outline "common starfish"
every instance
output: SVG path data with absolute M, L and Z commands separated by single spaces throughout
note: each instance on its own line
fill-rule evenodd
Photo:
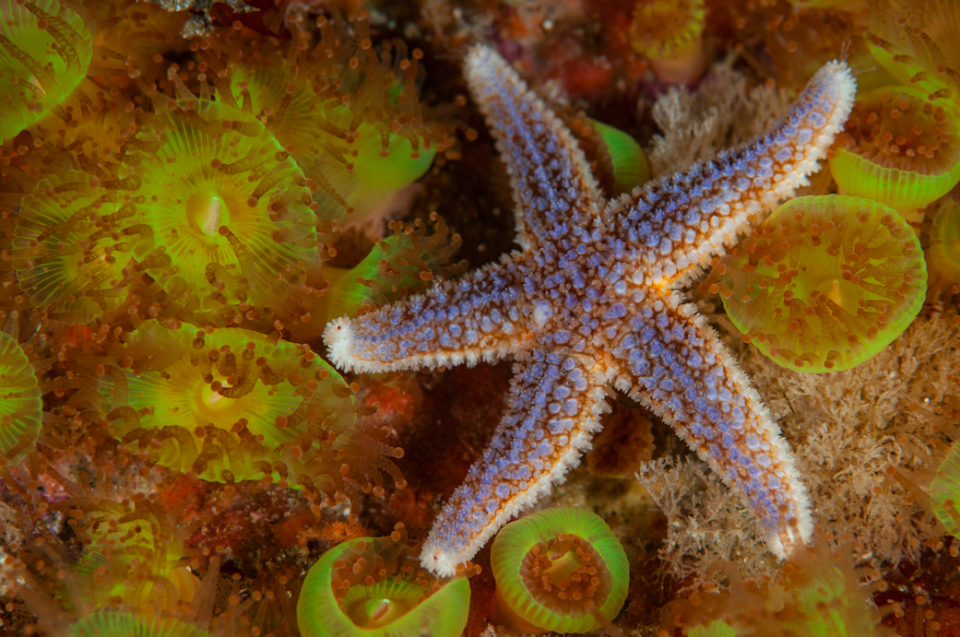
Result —
M 617 200 L 604 199 L 576 142 L 560 120 L 493 50 L 478 44 L 466 55 L 465 72 L 472 93 L 487 119 L 510 177 L 517 209 L 518 242 L 522 248 L 493 264 L 357 319 L 340 318 L 328 324 L 323 335 L 333 362 L 343 370 L 370 373 L 496 361 L 513 355 L 515 363 L 505 411 L 490 444 L 443 507 L 421 552 L 422 565 L 440 576 L 450 576 L 514 515 L 535 503 L 577 463 L 599 427 L 608 386 L 613 385 L 656 412 L 717 472 L 755 514 L 771 551 L 781 558 L 810 537 L 812 528 L 807 498 L 786 445 L 756 392 L 691 303 L 685 305 L 678 290 L 784 197 L 789 197 L 816 169 L 851 110 L 856 84 L 845 62 L 831 62 L 818 71 L 777 129 L 763 137 L 677 175 L 660 179 Z

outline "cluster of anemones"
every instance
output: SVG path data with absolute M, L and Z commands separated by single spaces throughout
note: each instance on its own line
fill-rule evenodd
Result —
M 370 417 L 375 408 L 355 398 L 360 386 L 347 381 L 311 349 L 327 317 L 360 313 L 458 269 L 450 260 L 460 241 L 435 213 L 413 225 L 391 222 L 392 236 L 383 238 L 388 218 L 411 200 L 402 192 L 429 169 L 437 154 L 457 158 L 455 130 L 469 131 L 449 107 L 433 108 L 419 102 L 423 52 L 371 34 L 366 14 L 285 15 L 276 8 L 262 13 L 284 37 L 266 38 L 240 20 L 193 42 L 178 36 L 186 16 L 150 4 L 45 0 L 0 0 L 0 415 L 0 473 L 7 490 L 24 503 L 18 519 L 3 539 L 7 564 L 1 577 L 47 626 L 79 635 L 138 630 L 148 634 L 290 634 L 292 579 L 279 568 L 233 574 L 233 593 L 223 594 L 224 568 L 246 568 L 235 529 L 290 509 L 319 521 L 334 515 L 356 525 L 362 501 L 407 484 L 395 462 L 404 452 Z M 365 231 L 349 233 L 348 258 L 336 256 L 351 225 Z M 197 511 L 210 505 L 213 518 Z
M 720 294 L 727 312 L 744 337 L 779 364 L 802 372 L 838 371 L 857 365 L 882 350 L 909 325 L 927 300 L 944 305 L 960 291 L 956 204 L 949 194 L 960 180 L 960 112 L 950 97 L 956 90 L 956 73 L 929 49 L 927 31 L 955 23 L 960 16 L 955 7 L 936 2 L 925 21 L 916 24 L 917 14 L 897 16 L 895 8 L 882 3 L 869 22 L 870 53 L 889 74 L 867 79 L 828 161 L 833 182 L 820 184 L 821 192 L 835 188 L 838 194 L 798 198 L 782 206 L 727 255 L 719 259 L 700 289 Z

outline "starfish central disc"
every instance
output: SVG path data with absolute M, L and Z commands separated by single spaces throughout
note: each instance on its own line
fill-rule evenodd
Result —
M 769 134 L 681 174 L 651 182 L 642 190 L 609 202 L 603 197 L 574 138 L 553 112 L 525 86 L 514 70 L 492 50 L 479 45 L 468 53 L 464 71 L 473 96 L 485 114 L 512 182 L 522 250 L 464 277 L 354 320 L 342 318 L 327 325 L 325 337 L 333 363 L 349 371 L 380 372 L 515 358 L 514 374 L 502 420 L 490 444 L 443 507 L 420 554 L 425 568 L 448 577 L 514 515 L 533 504 L 578 463 L 598 428 L 608 386 L 613 385 L 656 412 L 737 492 L 757 517 L 771 551 L 782 557 L 810 537 L 812 527 L 806 497 L 790 453 L 755 390 L 696 311 L 676 292 L 780 200 L 791 196 L 823 158 L 851 110 L 856 85 L 845 63 L 831 62 L 816 74 L 782 123 Z

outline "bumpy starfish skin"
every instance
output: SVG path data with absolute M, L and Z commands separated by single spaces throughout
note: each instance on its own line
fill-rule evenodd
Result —
M 845 63 L 832 62 L 817 73 L 780 127 L 759 140 L 609 203 L 602 196 L 575 141 L 560 121 L 499 56 L 480 45 L 469 52 L 464 69 L 474 97 L 486 115 L 511 179 L 517 207 L 519 241 L 523 249 L 464 277 L 355 320 L 342 318 L 328 324 L 324 335 L 333 362 L 347 371 L 378 372 L 516 358 L 504 416 L 489 446 L 442 509 L 422 551 L 423 566 L 440 575 L 451 575 L 515 514 L 534 503 L 576 463 L 599 425 L 607 388 L 612 384 L 657 412 L 733 488 L 756 515 L 771 550 L 781 557 L 809 538 L 812 528 L 805 494 L 790 453 L 756 393 L 704 321 L 674 292 L 782 198 L 789 197 L 815 169 L 849 114 L 856 86 Z

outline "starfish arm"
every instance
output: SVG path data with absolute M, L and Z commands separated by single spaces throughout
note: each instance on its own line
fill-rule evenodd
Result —
M 525 342 L 532 341 L 533 335 L 528 327 L 535 319 L 525 313 L 522 269 L 516 258 L 506 258 L 499 264 L 488 266 L 456 280 L 443 282 L 428 291 L 354 319 L 342 317 L 327 324 L 323 335 L 331 361 L 342 370 L 363 373 L 373 373 L 463 364 L 473 365 L 482 360 L 492 362 L 524 347 Z
M 744 502 L 755 513 L 770 550 L 781 558 L 789 554 L 794 547 L 809 540 L 812 528 L 806 493 L 795 469 L 792 455 L 752 386 L 724 349 L 713 331 L 697 313 L 694 305 L 681 305 L 678 296 L 649 289 L 643 302 L 610 351 L 627 373 L 616 381 L 619 386 L 661 416 L 727 484 L 739 492 Z
M 578 464 L 581 453 L 589 448 L 592 435 L 599 427 L 598 417 L 606 408 L 604 385 L 609 381 L 602 377 L 597 364 L 590 358 L 537 348 L 527 352 L 516 363 L 506 408 L 500 424 L 482 457 L 469 470 L 463 483 L 445 504 L 434 524 L 421 553 L 424 567 L 441 576 L 453 576 L 458 565 L 468 560 L 515 514 L 532 505 L 556 483 L 562 481 L 566 472 Z
M 786 119 L 769 134 L 733 150 L 721 152 L 713 161 L 695 165 L 688 172 L 657 180 L 640 192 L 612 203 L 602 216 L 604 227 L 618 229 L 624 241 L 633 246 L 638 276 L 647 276 L 652 284 L 667 280 L 674 287 L 681 286 L 698 273 L 712 255 L 721 254 L 745 232 L 756 215 L 769 210 L 781 200 L 793 195 L 796 188 L 807 184 L 807 176 L 818 170 L 818 160 L 825 156 L 837 133 L 841 131 L 853 105 L 856 83 L 847 64 L 834 61 L 820 69 L 793 105 Z
M 519 242 L 524 248 L 543 243 L 549 243 L 551 235 L 581 226 L 600 211 L 596 203 L 601 200 L 597 186 L 582 152 L 570 133 L 552 111 L 526 85 L 512 68 L 497 54 L 486 46 L 479 45 L 470 50 L 465 62 L 465 75 L 476 102 L 484 113 L 510 177 L 518 213 L 517 218 Z

